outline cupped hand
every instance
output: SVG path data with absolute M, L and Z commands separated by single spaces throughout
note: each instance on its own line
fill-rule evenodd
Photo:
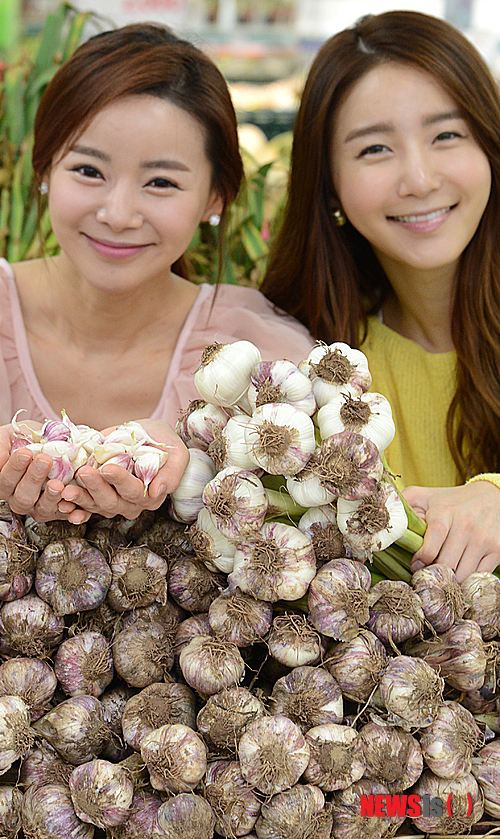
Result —
M 49 455 L 41 453 L 35 455 L 27 448 L 19 448 L 11 454 L 11 448 L 15 433 L 11 424 L 0 427 L 0 499 L 7 502 L 12 512 L 18 515 L 31 515 L 37 522 L 45 522 L 55 520 L 68 520 L 76 524 L 87 521 L 90 516 L 85 510 L 76 510 L 74 504 L 67 505 L 65 510 L 59 510 L 58 505 L 62 498 L 64 484 L 59 480 L 53 479 L 47 480 L 53 461 Z M 29 422 L 30 428 L 41 428 L 41 423 Z
M 80 467 L 75 475 L 75 483 L 69 484 L 63 489 L 58 507 L 60 512 L 66 513 L 68 503 L 89 513 L 97 513 L 109 519 L 119 514 L 128 519 L 135 519 L 144 509 L 157 510 L 169 494 L 176 489 L 184 472 L 189 460 L 188 450 L 171 426 L 160 420 L 143 419 L 138 421 L 160 448 L 165 447 L 168 454 L 167 460 L 153 479 L 146 490 L 142 481 L 122 467 L 113 463 L 104 464 L 99 471 L 87 465 Z M 106 436 L 117 427 L 113 426 L 102 430 Z
M 500 489 L 490 481 L 482 480 L 456 487 L 442 488 L 408 487 L 403 493 L 407 501 L 428 524 L 422 547 L 415 553 L 412 563 L 412 572 L 435 561 L 449 566 L 455 571 L 459 582 L 475 571 L 493 571 L 500 563 Z

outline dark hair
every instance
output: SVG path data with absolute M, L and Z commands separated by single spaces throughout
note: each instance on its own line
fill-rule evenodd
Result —
M 87 41 L 61 66 L 45 90 L 36 115 L 34 130 L 33 167 L 40 182 L 56 157 L 85 129 L 96 114 L 107 105 L 124 96 L 139 94 L 149 94 L 168 100 L 188 113 L 199 122 L 206 134 L 206 153 L 212 169 L 212 187 L 223 201 L 222 226 L 227 208 L 238 193 L 244 173 L 239 148 L 236 116 L 226 81 L 212 60 L 193 44 L 176 36 L 167 28 L 155 24 L 139 23 L 98 34 Z M 186 275 L 185 263 L 182 258 L 173 268 Z
M 314 60 L 305 86 L 295 126 L 288 198 L 280 231 L 274 244 L 261 290 L 275 303 L 300 319 L 316 337 L 325 341 L 342 340 L 358 347 L 366 332 L 367 314 L 376 312 L 392 288 L 369 244 L 348 221 L 344 227 L 336 227 L 333 212 L 338 203 L 331 172 L 332 128 L 337 111 L 354 84 L 379 63 L 395 62 L 420 69 L 433 76 L 457 105 L 490 164 L 492 175 L 491 195 L 478 228 L 461 257 L 455 285 L 452 314 L 452 336 L 457 355 L 457 387 L 447 418 L 448 443 L 460 477 L 464 479 L 477 471 L 500 471 L 500 248 L 497 223 L 500 216 L 500 101 L 497 85 L 481 56 L 462 34 L 442 20 L 417 12 L 394 11 L 363 18 L 356 26 L 336 34 L 325 43 Z

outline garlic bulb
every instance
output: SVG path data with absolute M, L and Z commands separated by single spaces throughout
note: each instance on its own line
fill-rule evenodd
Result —
M 173 666 L 173 637 L 166 633 L 164 626 L 160 622 L 152 621 L 145 623 L 139 621 L 118 632 L 113 643 L 113 657 L 114 667 L 119 676 L 131 687 L 143 688 L 152 683 L 160 681 Z
M 288 492 L 294 501 L 306 508 L 315 508 L 328 505 L 336 500 L 336 494 L 325 487 L 322 478 L 321 467 L 323 456 L 321 448 L 317 447 L 303 470 L 286 479 L 286 487 Z
M 65 700 L 49 711 L 40 719 L 33 724 L 33 728 L 38 736 L 48 742 L 65 760 L 75 765 L 79 765 L 94 759 L 111 737 L 111 731 L 104 721 L 102 706 L 97 698 L 87 695 L 72 697 Z
M 83 539 L 70 538 L 59 542 L 49 544 L 37 559 L 35 585 L 37 594 L 53 608 L 55 615 L 64 615 L 95 608 L 104 601 L 111 581 L 111 571 L 103 555 Z
M 500 818 L 500 741 L 496 739 L 482 747 L 476 756 L 472 758 L 472 772 L 478 783 L 484 798 L 484 808 L 485 812 L 497 819 Z
M 254 532 L 260 528 L 264 521 L 267 512 L 268 504 L 267 496 L 261 481 L 257 476 L 250 471 L 231 466 L 220 471 L 215 476 L 206 486 L 203 492 L 203 502 L 208 509 L 212 513 L 214 522 L 221 533 L 231 540 L 238 541 L 246 534 Z
M 202 695 L 207 696 L 218 692 L 224 688 L 234 684 L 238 684 L 244 676 L 245 666 L 238 647 L 230 642 L 207 635 L 194 637 L 180 652 L 179 663 L 182 674 L 187 683 Z
M 191 525 L 189 532 L 191 542 L 197 558 L 206 565 L 209 570 L 219 570 L 225 573 L 230 573 L 233 569 L 236 544 L 230 540 L 218 529 L 214 515 L 204 506 L 199 512 L 196 522 Z
M 236 413 L 231 417 L 210 446 L 208 451 L 216 464 L 219 471 L 232 465 L 261 475 L 262 469 L 256 466 L 255 462 L 251 455 L 246 438 L 246 429 L 252 419 L 249 415 L 242 413 Z
M 202 612 L 198 614 L 195 614 L 181 622 L 178 627 L 174 640 L 174 652 L 177 659 L 182 649 L 195 637 L 202 635 L 213 635 L 208 618 L 208 613 Z
M 358 434 L 345 431 L 330 436 L 322 441 L 319 451 L 314 452 L 314 472 L 325 489 L 329 491 L 336 498 L 341 497 L 349 501 L 360 500 L 375 493 L 378 489 L 384 473 L 384 468 L 378 449 L 372 441 Z
M 152 826 L 151 839 L 197 839 L 213 839 L 215 819 L 211 807 L 205 799 L 198 795 L 182 793 L 171 798 L 160 806 Z
M 414 728 L 423 728 L 431 724 L 438 714 L 443 701 L 442 693 L 444 682 L 437 674 L 429 664 L 419 658 L 400 655 L 390 660 L 381 676 L 380 685 L 382 699 L 389 714 L 389 721 L 401 726 L 405 731 Z
M 258 839 L 293 839 L 297 837 L 304 839 L 327 839 L 335 835 L 332 831 L 332 819 L 331 806 L 325 803 L 324 795 L 318 787 L 308 784 L 297 784 L 290 789 L 282 791 L 263 803 L 260 815 L 256 824 L 256 832 Z
M 369 620 L 368 595 L 371 584 L 371 576 L 368 568 L 356 561 L 345 559 L 337 559 L 323 565 L 319 570 L 309 586 L 308 601 L 309 620 L 314 627 L 324 635 L 340 640 L 349 640 L 358 634 L 359 628 Z
M 446 632 L 434 639 L 408 642 L 408 650 L 411 655 L 420 657 L 437 670 L 449 685 L 459 690 L 469 691 L 481 688 L 484 682 L 487 659 L 486 652 L 479 625 L 475 622 L 470 620 L 459 620 Z
M 424 625 L 424 614 L 420 598 L 408 584 L 400 580 L 382 580 L 372 586 L 369 595 L 370 615 L 366 627 L 385 643 L 392 644 L 398 644 L 421 633 Z
M 39 788 L 31 787 L 25 793 L 22 806 L 22 825 L 24 836 L 40 839 L 93 839 L 94 833 L 94 826 L 82 822 L 76 815 L 68 787 L 61 784 L 51 784 Z
M 218 575 L 208 569 L 205 564 L 196 558 L 188 556 L 183 556 L 174 561 L 170 566 L 168 577 L 168 585 L 171 598 L 185 611 L 198 612 L 207 611 L 211 603 L 219 594 L 226 584 L 226 580 L 222 574 Z
M 291 672 L 275 681 L 269 700 L 271 714 L 286 716 L 301 728 L 303 734 L 314 727 L 330 723 L 340 723 L 343 717 L 343 698 L 338 684 L 332 676 L 321 667 L 305 666 L 295 667 Z
M 55 615 L 50 605 L 33 594 L 28 594 L 18 600 L 5 603 L 0 610 L 0 651 L 7 655 L 18 655 L 37 658 L 44 658 L 48 657 L 52 648 L 58 645 L 62 639 L 64 628 L 64 621 L 62 617 Z
M 433 773 L 443 778 L 456 779 L 469 774 L 471 770 L 471 761 L 473 753 L 482 745 L 482 736 L 472 714 L 457 702 L 447 701 L 441 706 L 435 719 L 423 732 L 420 739 L 420 744 L 424 760 Z
M 30 719 L 35 720 L 45 713 L 45 707 L 52 698 L 57 686 L 57 679 L 53 669 L 44 661 L 39 659 L 21 658 L 9 658 L 0 665 L 0 695 L 16 695 L 22 698 L 30 710 Z
M 25 791 L 31 786 L 38 787 L 55 784 L 60 784 L 67 786 L 68 780 L 74 766 L 62 759 L 58 753 L 47 743 L 42 743 L 40 746 L 31 750 L 24 759 L 22 763 L 20 777 L 21 785 Z
M 98 632 L 83 632 L 75 637 L 67 639 L 61 643 L 54 657 L 54 670 L 60 684 L 65 693 L 71 696 L 85 694 L 99 697 L 111 682 L 114 674 L 112 647 L 105 636 Z
M 23 798 L 23 793 L 17 787 L 2 785 L 0 788 L 0 835 L 5 839 L 15 839 L 18 835 L 21 828 L 21 818 Z
M 298 526 L 301 531 L 308 535 L 312 542 L 316 561 L 318 565 L 346 556 L 346 547 L 344 539 L 337 522 L 336 504 L 329 504 L 311 508 L 299 519 Z
M 311 665 L 318 662 L 322 653 L 322 640 L 320 635 L 308 621 L 306 616 L 293 614 L 277 615 L 274 619 L 267 639 L 267 643 L 270 655 L 278 662 L 292 668 L 305 665 Z
M 169 790 L 174 793 L 188 792 L 194 789 L 202 778 L 207 768 L 206 747 L 197 733 L 184 724 L 167 724 L 146 734 L 141 743 L 141 755 L 149 771 L 151 785 L 158 790 Z
M 316 564 L 311 540 L 296 527 L 278 522 L 266 522 L 256 534 L 240 542 L 235 553 L 233 571 L 227 576 L 230 589 L 238 587 L 244 592 L 264 601 L 275 602 L 281 599 L 289 601 L 297 600 L 305 594 L 316 572 Z
M 344 790 L 336 791 L 332 797 L 332 803 L 335 839 L 380 839 L 393 836 L 399 824 L 403 821 L 404 817 L 377 816 L 373 813 L 369 815 L 363 815 L 364 811 L 362 803 L 368 796 L 372 801 L 374 796 L 386 796 L 390 794 L 387 787 L 378 781 L 363 779 L 355 782 Z
M 316 447 L 314 424 L 308 414 L 290 404 L 282 403 L 268 403 L 256 408 L 244 430 L 249 455 L 256 465 L 262 467 L 268 474 L 291 476 L 303 470 Z
M 222 344 L 214 343 L 203 351 L 199 367 L 194 376 L 194 384 L 202 399 L 213 404 L 228 407 L 239 404 L 247 392 L 250 384 L 250 374 L 256 364 L 262 361 L 261 354 L 255 345 L 247 341 L 237 341 L 229 344 Z
M 395 434 L 395 427 L 390 403 L 382 394 L 371 391 L 354 396 L 349 393 L 341 393 L 320 408 L 317 414 L 317 421 L 322 439 L 345 430 L 359 434 L 371 440 L 381 452 L 392 442 Z
M 85 537 L 87 529 L 87 524 L 85 523 L 79 525 L 73 524 L 66 520 L 57 520 L 45 522 L 38 522 L 29 515 L 27 515 L 24 522 L 24 527 L 28 541 L 40 551 L 43 551 L 48 544 L 71 537 L 81 538 Z M 106 520 L 108 523 L 113 520 Z
M 308 765 L 310 754 L 310 749 L 299 727 L 282 714 L 270 717 L 260 717 L 248 725 L 241 736 L 238 746 L 238 753 L 242 775 L 250 785 L 266 795 L 273 795 L 295 785 Z
M 176 432 L 188 448 L 195 448 L 206 451 L 214 440 L 218 431 L 224 427 L 228 420 L 228 413 L 222 408 L 200 399 L 190 401 L 188 406 L 181 414 L 175 428 Z
M 239 763 L 235 761 L 217 760 L 209 765 L 203 783 L 204 796 L 210 805 L 215 817 L 215 828 L 221 835 L 233 837 L 247 836 L 249 831 L 253 828 L 260 812 L 261 802 L 246 780 L 242 776 Z
M 454 572 L 449 566 L 440 564 L 432 564 L 413 573 L 410 584 L 420 598 L 425 617 L 437 633 L 443 633 L 450 629 L 455 622 L 463 618 L 466 606 L 462 590 Z
M 197 729 L 202 736 L 209 750 L 221 755 L 235 755 L 238 742 L 247 725 L 255 719 L 266 715 L 266 710 L 263 702 L 246 688 L 238 686 L 230 686 L 213 695 L 209 696 L 205 704 L 198 713 L 196 724 Z
M 166 578 L 169 566 L 165 560 L 145 547 L 138 545 L 117 550 L 111 557 L 110 562 L 112 577 L 107 596 L 108 604 L 116 611 L 121 612 L 150 605 L 156 601 L 165 604 L 167 597 L 167 585 Z
M 273 618 L 273 612 L 272 605 L 266 601 L 258 600 L 251 596 L 243 593 L 237 588 L 233 591 L 222 592 L 211 604 L 208 613 L 209 624 L 213 634 L 222 639 L 230 641 L 240 647 L 247 647 L 260 640 L 269 632 Z
M 167 724 L 176 724 L 180 723 L 194 729 L 196 716 L 195 709 L 195 696 L 191 689 L 185 685 L 171 681 L 163 683 L 153 683 L 128 699 L 124 707 L 121 723 L 124 738 L 129 745 L 136 750 L 140 751 L 142 741 L 147 734 Z
M 125 685 L 120 684 L 110 688 L 100 695 L 99 700 L 103 710 L 103 720 L 110 730 L 111 734 L 111 738 L 100 753 L 101 758 L 114 762 L 119 762 L 126 758 L 130 753 L 130 749 L 124 741 L 121 722 L 126 703 L 132 694 L 132 689 Z
M 216 468 L 214 463 L 207 453 L 197 449 L 189 448 L 189 462 L 176 490 L 170 495 L 171 515 L 180 522 L 190 523 L 194 522 L 203 506 L 202 494 L 205 487 L 216 474 Z
M 83 821 L 104 829 L 123 823 L 129 817 L 134 789 L 133 784 L 125 769 L 116 764 L 100 759 L 96 759 L 76 767 L 69 778 L 69 787 L 76 814 Z
M 452 813 L 451 818 L 447 807 L 443 806 L 441 813 L 436 814 L 431 811 L 429 815 L 422 814 L 414 819 L 414 825 L 418 830 L 446 835 L 468 833 L 473 825 L 477 823 L 483 814 L 483 801 L 477 782 L 472 774 L 456 779 L 446 779 L 436 776 L 429 770 L 425 770 L 411 791 L 415 794 L 419 795 L 421 802 L 425 794 L 433 798 L 440 798 L 442 802 L 447 802 L 451 793 L 451 805 Z
M 362 778 L 365 770 L 365 763 L 362 752 L 362 743 L 358 733 L 351 727 L 344 725 L 329 723 L 309 729 L 305 736 L 310 748 L 310 758 L 304 773 L 304 780 L 308 783 L 318 786 L 324 791 L 332 791 L 338 789 L 344 789 L 356 781 Z
M 140 542 L 154 552 L 170 562 L 177 558 L 180 555 L 192 553 L 193 551 L 188 534 L 188 528 L 186 524 L 176 521 L 172 518 L 161 515 L 158 511 L 154 520 L 151 526 L 142 534 Z
M 410 788 L 419 778 L 423 769 L 423 762 L 422 751 L 419 743 L 410 733 L 391 725 L 383 724 L 380 720 L 376 722 L 370 722 L 364 725 L 359 732 L 363 757 L 365 762 L 364 778 L 379 781 L 386 785 L 392 794 L 400 793 Z
M 490 640 L 500 633 L 500 579 L 493 573 L 484 571 L 480 572 L 476 571 L 468 576 L 462 583 L 461 587 L 466 606 L 464 619 L 474 621 L 480 626 L 483 639 Z
M 371 384 L 371 378 L 366 357 L 362 352 L 342 342 L 336 342 L 330 345 L 320 344 L 313 348 L 305 361 L 299 363 L 299 369 L 311 379 L 314 393 L 319 409 L 333 398 L 342 393 L 351 393 L 355 395 L 367 390 Z
M 256 364 L 251 373 L 251 382 L 247 395 L 252 411 L 264 404 L 285 402 L 311 416 L 315 413 L 316 405 L 312 389 L 312 384 L 308 376 L 301 372 L 296 365 L 285 359 L 273 361 L 267 361 Z
M 29 545 L 26 530 L 18 516 L 12 515 L 8 521 L 0 521 L 0 600 L 11 601 L 24 596 L 31 588 L 34 576 L 36 549 Z
M 395 489 L 387 482 L 383 481 L 374 493 L 360 500 L 350 501 L 339 497 L 337 504 L 337 518 L 338 526 L 345 539 L 355 554 L 363 558 L 370 557 L 372 552 L 383 550 L 403 536 L 408 526 L 408 520 L 403 503 Z
M 158 811 L 162 803 L 162 799 L 156 794 L 150 792 L 145 789 L 141 789 L 136 791 L 133 796 L 127 819 L 124 823 L 108 830 L 106 836 L 110 839 L 144 839 L 151 836 L 154 822 Z
M 384 645 L 373 633 L 362 628 L 356 636 L 347 641 L 338 643 L 335 647 L 328 651 L 324 665 L 327 670 L 336 680 L 345 696 L 358 702 L 366 702 L 379 683 L 382 673 L 387 665 L 387 655 Z
M 35 737 L 30 725 L 30 716 L 28 707 L 21 697 L 13 695 L 0 696 L 0 774 L 4 774 L 16 760 L 26 755 L 33 745 Z

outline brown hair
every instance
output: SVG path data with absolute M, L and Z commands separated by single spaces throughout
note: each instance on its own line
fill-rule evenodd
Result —
M 481 471 L 500 471 L 500 247 L 497 243 L 500 212 L 500 101 L 496 83 L 484 61 L 467 39 L 445 21 L 417 12 L 394 11 L 364 18 L 354 27 L 336 34 L 323 45 L 314 61 L 307 79 L 295 126 L 288 198 L 280 231 L 272 249 L 262 290 L 270 300 L 299 318 L 317 338 L 327 341 L 342 340 L 358 347 L 366 331 L 367 315 L 377 311 L 390 291 L 390 285 L 368 242 L 348 223 L 343 227 L 334 226 L 333 211 L 338 204 L 331 172 L 332 127 L 337 110 L 356 81 L 381 62 L 392 61 L 412 66 L 431 74 L 458 105 L 475 138 L 489 160 L 492 174 L 492 186 L 488 204 L 473 238 L 461 256 L 452 305 L 452 337 L 457 355 L 457 388 L 448 413 L 447 428 L 449 446 L 461 480 Z
M 36 115 L 34 130 L 33 167 L 40 182 L 56 157 L 67 150 L 69 146 L 85 129 L 100 110 L 121 97 L 138 94 L 149 94 L 168 100 L 188 113 L 199 122 L 206 134 L 206 153 L 212 169 L 212 187 L 223 201 L 221 229 L 223 227 L 227 208 L 239 191 L 243 175 L 243 167 L 239 149 L 236 116 L 226 81 L 212 60 L 191 43 L 177 37 L 167 28 L 155 24 L 139 23 L 98 34 L 79 47 L 57 72 L 45 90 Z M 187 276 L 186 261 L 182 258 L 172 267 L 183 276 Z

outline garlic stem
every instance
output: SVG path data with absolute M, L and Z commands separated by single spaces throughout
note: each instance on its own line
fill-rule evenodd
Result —
M 419 550 L 423 543 L 423 537 L 408 527 L 404 534 L 396 540 L 395 544 L 414 554 Z
M 276 490 L 264 487 L 269 504 L 266 516 L 267 519 L 280 515 L 285 514 L 294 518 L 299 518 L 309 509 L 299 504 L 293 499 L 285 488 L 281 490 Z
M 408 529 L 423 537 L 426 531 L 427 525 L 409 504 L 397 486 L 394 477 L 389 468 L 384 452 L 380 452 L 380 456 L 384 467 L 384 479 L 389 481 L 394 487 L 403 502 L 408 519 Z
M 373 553 L 373 564 L 377 570 L 381 572 L 385 578 L 392 580 L 402 580 L 409 583 L 411 580 L 412 575 L 395 559 L 390 555 L 388 547 L 383 551 Z

